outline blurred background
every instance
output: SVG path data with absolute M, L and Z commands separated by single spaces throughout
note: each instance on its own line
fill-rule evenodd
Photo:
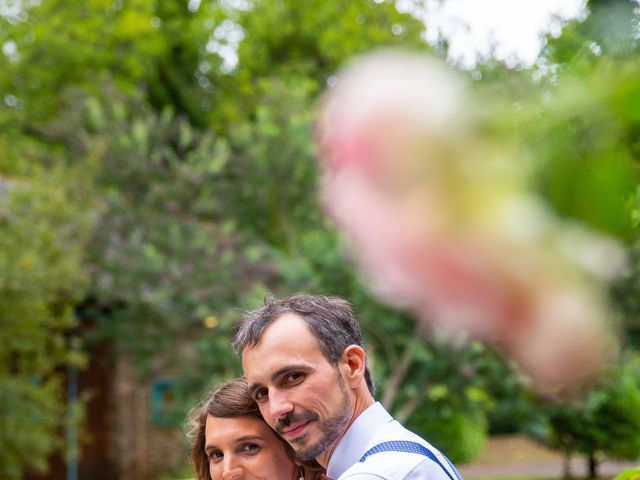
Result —
M 529 2 L 275 0 L 1 0 L 0 5 L 0 462 L 1 479 L 174 479 L 191 477 L 182 425 L 189 410 L 213 384 L 241 373 L 229 342 L 243 310 L 257 307 L 269 291 L 279 296 L 299 291 L 343 296 L 351 301 L 362 323 L 382 403 L 411 428 L 425 436 L 460 466 L 465 478 L 498 478 L 477 464 L 483 457 L 489 465 L 509 460 L 529 467 L 500 478 L 559 478 L 560 474 L 594 475 L 609 460 L 637 461 L 640 456 L 640 275 L 638 159 L 640 155 L 640 11 L 636 0 Z M 317 97 L 336 80 L 335 72 L 355 55 L 382 46 L 398 46 L 444 58 L 469 81 L 472 97 L 485 104 L 486 130 L 536 162 L 535 189 L 561 215 L 618 238 L 631 258 L 627 270 L 608 286 L 622 347 L 620 358 L 597 384 L 575 396 L 559 399 L 540 391 L 506 356 L 479 341 L 427 331 L 408 313 L 380 302 L 352 261 L 344 240 L 317 202 L 318 171 L 312 132 Z M 565 470 L 550 477 L 525 452 L 538 445 Z

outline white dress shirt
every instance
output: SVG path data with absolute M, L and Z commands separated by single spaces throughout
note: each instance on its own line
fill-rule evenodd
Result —
M 443 480 L 461 480 L 449 460 L 434 447 L 393 419 L 380 403 L 376 402 L 368 408 L 354 421 L 338 444 L 329 461 L 327 472 L 328 477 L 333 480 Z M 384 442 L 405 441 L 416 442 L 430 451 L 436 459 L 435 461 L 427 456 L 416 453 L 385 451 L 368 456 L 365 461 L 359 461 L 369 449 Z

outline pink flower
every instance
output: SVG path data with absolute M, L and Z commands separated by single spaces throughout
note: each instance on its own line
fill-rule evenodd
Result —
M 604 291 L 605 280 L 624 262 L 620 249 L 611 239 L 557 218 L 541 198 L 530 190 L 528 165 L 501 144 L 481 136 L 474 127 L 473 114 L 462 81 L 440 63 L 424 57 L 402 53 L 384 52 L 361 58 L 339 75 L 337 84 L 327 94 L 319 110 L 316 134 L 323 173 L 322 203 L 351 243 L 355 258 L 383 299 L 416 311 L 420 320 L 454 331 L 464 331 L 505 349 L 542 386 L 562 386 L 595 372 L 615 346 L 609 324 L 610 311 Z

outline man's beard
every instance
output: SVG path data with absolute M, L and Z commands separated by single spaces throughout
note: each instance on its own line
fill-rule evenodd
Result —
M 304 461 L 309 461 L 314 459 L 327 450 L 344 432 L 349 422 L 351 415 L 349 397 L 342 379 L 338 374 L 338 380 L 342 397 L 337 413 L 332 417 L 322 422 L 317 422 L 322 434 L 321 438 L 314 444 L 304 446 L 298 444 L 304 441 L 306 434 L 289 441 L 296 454 L 297 458 Z M 319 418 L 316 412 L 302 412 L 298 414 L 290 414 L 279 420 L 275 429 L 282 436 L 283 429 L 293 423 L 299 422 L 318 421 Z

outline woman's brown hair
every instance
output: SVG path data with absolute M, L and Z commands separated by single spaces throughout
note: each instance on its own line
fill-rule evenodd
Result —
M 187 435 L 191 443 L 191 457 L 198 480 L 211 480 L 209 472 L 209 460 L 204 450 L 206 439 L 205 433 L 206 421 L 208 415 L 220 418 L 234 418 L 244 416 L 252 416 L 264 421 L 255 402 L 249 394 L 247 382 L 243 377 L 221 384 L 208 394 L 203 401 L 190 412 L 187 425 Z M 318 480 L 323 478 L 323 469 L 315 462 L 301 462 L 295 458 L 295 454 L 289 444 L 276 434 L 276 436 L 284 446 L 288 456 L 294 464 L 302 466 L 305 480 Z

